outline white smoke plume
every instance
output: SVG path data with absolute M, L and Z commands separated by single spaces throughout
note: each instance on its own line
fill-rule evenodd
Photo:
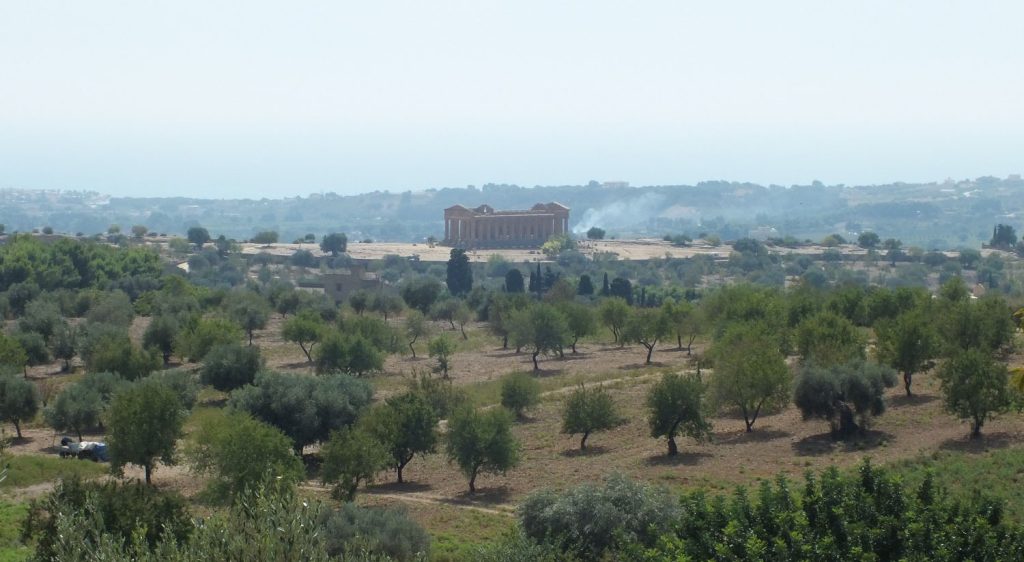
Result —
M 592 227 L 597 227 L 605 229 L 614 228 L 625 228 L 645 221 L 652 217 L 657 215 L 663 210 L 664 196 L 659 194 L 648 193 L 634 199 L 623 200 L 598 208 L 589 208 L 585 210 L 580 220 L 572 228 L 573 234 L 584 234 Z

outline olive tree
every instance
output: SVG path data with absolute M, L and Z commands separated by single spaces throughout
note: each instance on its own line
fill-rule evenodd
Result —
M 174 464 L 176 442 L 181 437 L 185 414 L 178 396 L 172 389 L 152 379 L 146 379 L 129 385 L 115 393 L 110 405 L 108 441 L 112 470 L 119 475 L 127 463 L 144 467 L 146 484 L 151 484 L 151 476 L 157 460 L 166 465 Z
M 100 416 L 104 409 L 104 404 L 101 394 L 94 388 L 77 383 L 68 386 L 60 392 L 48 407 L 44 409 L 44 417 L 48 425 L 58 431 L 67 431 L 74 432 L 80 441 L 84 431 L 97 427 L 100 422 Z
M 184 359 L 195 361 L 202 361 L 212 348 L 219 344 L 227 344 L 241 341 L 243 336 L 242 329 L 234 322 L 224 317 L 213 316 L 209 317 L 193 319 L 183 325 L 174 342 L 174 353 Z
M 317 374 L 343 372 L 360 376 L 366 373 L 383 369 L 384 354 L 371 340 L 358 333 L 350 334 L 343 334 L 336 330 L 328 330 L 322 337 L 320 345 L 314 354 L 314 360 Z
M 626 323 L 629 318 L 630 311 L 630 307 L 624 299 L 616 297 L 609 297 L 601 300 L 598 310 L 598 315 L 602 323 L 612 332 L 615 342 L 623 345 L 624 341 L 621 337 L 621 332 Z
M 280 483 L 292 485 L 302 480 L 305 475 L 303 464 L 293 450 L 291 440 L 277 428 L 259 421 L 241 412 L 228 412 L 222 416 L 204 418 L 196 429 L 192 431 L 184 452 L 194 472 L 209 476 L 208 490 L 216 497 L 233 498 L 248 489 L 252 489 L 270 474 Z
M 257 372 L 263 369 L 264 363 L 259 348 L 246 346 L 236 343 L 215 346 L 207 355 L 200 373 L 200 379 L 203 384 L 209 385 L 218 390 L 228 392 L 252 383 L 255 379 Z
M 1008 382 L 1008 373 L 1006 367 L 992 358 L 990 354 L 978 349 L 972 349 L 956 354 L 945 363 L 938 372 L 946 410 L 958 418 L 971 422 L 971 439 L 980 438 L 982 427 L 986 421 L 1007 410 L 1011 404 Z
M 796 345 L 798 351 L 805 361 L 814 363 L 821 366 L 833 366 L 864 358 L 866 339 L 848 319 L 833 312 L 823 311 L 804 319 L 796 328 Z
M 0 365 L 4 365 L 16 368 L 20 370 L 26 369 L 28 361 L 28 357 L 25 351 L 22 347 L 15 339 L 0 332 Z
M 228 402 L 230 408 L 246 412 L 255 418 L 278 428 L 291 439 L 297 453 L 301 453 L 305 446 L 328 439 L 331 431 L 352 425 L 371 400 L 373 392 L 372 387 L 364 381 L 345 375 L 333 375 L 322 377 L 265 371 L 258 374 L 254 382 L 233 392 Z
M 619 413 L 612 397 L 603 387 L 587 388 L 582 384 L 566 398 L 563 409 L 561 433 L 571 435 L 581 434 L 580 450 L 586 450 L 586 442 L 591 433 L 607 430 L 623 425 L 626 421 Z
M 423 313 L 415 309 L 410 309 L 405 316 L 404 328 L 408 341 L 408 346 L 414 359 L 416 358 L 416 350 L 414 345 L 419 338 L 428 336 L 430 332 L 429 326 Z
M 553 306 L 545 303 L 538 303 L 527 309 L 513 314 L 511 329 L 511 336 L 518 348 L 520 344 L 530 347 L 534 370 L 539 372 L 538 356 L 543 353 L 561 352 L 570 341 L 570 335 L 568 325 L 564 315 Z
M 87 358 L 86 365 L 89 370 L 95 372 L 110 372 L 115 373 L 128 380 L 135 380 L 145 377 L 161 367 L 162 363 L 156 352 L 139 348 L 132 343 L 126 334 L 114 337 L 106 337 L 95 344 L 90 354 Z
M 162 356 L 165 367 L 169 362 L 174 350 L 174 341 L 181 328 L 178 318 L 174 315 L 168 314 L 164 314 L 152 317 L 143 335 L 143 346 L 148 349 L 156 349 Z
M 445 379 L 449 379 L 449 371 L 451 359 L 456 350 L 456 345 L 454 341 L 445 334 L 441 335 L 431 340 L 428 345 L 428 353 L 431 358 L 434 358 L 437 362 L 434 372 L 442 374 Z
M 593 309 L 589 306 L 581 303 L 573 302 L 566 302 L 559 305 L 559 308 L 565 317 L 571 338 L 570 346 L 573 354 L 577 353 L 576 345 L 581 338 L 592 335 L 596 333 L 597 323 L 596 317 Z
M 535 378 L 526 373 L 513 373 L 503 377 L 501 384 L 501 405 L 508 409 L 521 419 L 524 415 L 525 410 L 539 403 L 541 389 L 540 384 Z
M 714 402 L 720 405 L 728 404 L 739 409 L 743 416 L 747 433 L 751 431 L 762 409 L 783 406 L 791 396 L 792 376 L 774 337 L 755 327 L 748 325 L 736 325 L 715 342 L 710 353 L 714 361 L 714 373 L 710 381 L 710 389 Z
M 66 322 L 62 317 L 58 304 L 53 300 L 41 298 L 36 298 L 27 304 L 23 315 L 18 321 L 18 329 L 22 332 L 33 332 L 39 334 L 46 341 L 50 341 L 60 326 Z
M 435 451 L 439 438 L 437 426 L 439 420 L 434 409 L 424 396 L 416 392 L 409 392 L 388 398 L 383 405 L 370 411 L 364 421 L 366 429 L 387 448 L 390 458 L 390 467 L 396 470 L 398 483 L 403 483 L 403 470 L 416 454 L 427 454 Z
M 911 397 L 912 374 L 923 369 L 939 351 L 939 339 L 933 323 L 920 311 L 910 311 L 890 320 L 884 319 L 877 322 L 875 326 L 877 337 L 877 354 L 880 361 L 902 373 L 906 395 Z
M 37 390 L 34 383 L 9 373 L 0 374 L 0 421 L 10 422 L 14 425 L 18 439 L 22 439 L 21 422 L 32 419 L 39 410 L 39 399 Z
M 191 410 L 198 399 L 199 389 L 197 378 L 194 374 L 184 369 L 171 369 L 152 373 L 146 379 L 151 379 L 169 388 L 175 393 L 185 410 Z
M 317 313 L 311 310 L 305 310 L 300 313 L 286 320 L 282 329 L 282 337 L 286 341 L 298 344 L 310 363 L 313 363 L 312 351 L 317 342 L 319 342 L 326 327 L 325 323 Z
M 511 416 L 506 410 L 498 409 L 478 411 L 470 407 L 463 407 L 458 410 L 449 421 L 446 437 L 446 450 L 449 461 L 457 464 L 468 480 L 470 495 L 476 492 L 475 481 L 480 472 L 504 474 L 519 462 L 519 444 L 511 433 L 512 421 Z
M 654 350 L 658 342 L 672 333 L 670 319 L 661 309 L 642 308 L 631 313 L 620 336 L 623 340 L 639 343 L 646 349 L 646 357 L 645 364 L 651 364 Z
M 372 482 L 377 473 L 388 467 L 391 458 L 386 447 L 364 428 L 358 426 L 352 429 L 343 428 L 332 433 L 329 440 L 321 448 L 322 467 L 321 479 L 325 484 L 330 483 L 335 484 L 333 494 L 336 498 L 353 501 L 360 482 Z
M 383 319 L 387 321 L 388 317 L 401 313 L 404 308 L 404 304 L 401 298 L 396 295 L 387 294 L 378 292 L 373 298 L 370 303 L 369 308 L 372 311 L 382 315 Z
M 251 347 L 255 330 L 264 328 L 270 316 L 270 306 L 266 299 L 251 291 L 244 290 L 231 293 L 224 304 L 230 317 L 245 330 L 248 338 L 248 343 Z
M 678 449 L 675 439 L 680 433 L 700 441 L 709 435 L 711 426 L 705 415 L 703 402 L 705 387 L 699 376 L 693 374 L 685 375 L 674 373 L 667 373 L 651 387 L 646 399 L 646 404 L 651 437 L 667 437 L 668 456 L 678 455 Z
M 663 302 L 662 311 L 666 315 L 671 330 L 676 337 L 678 350 L 683 350 L 683 339 L 685 336 L 687 340 L 686 351 L 690 357 L 693 343 L 700 332 L 701 325 L 700 312 L 693 304 L 683 300 L 677 302 L 670 299 Z
M 828 420 L 833 438 L 849 437 L 869 423 L 872 417 L 882 414 L 885 409 L 884 390 L 897 384 L 895 373 L 891 368 L 872 363 L 856 361 L 851 363 L 828 367 L 813 365 L 804 365 L 797 377 L 794 393 L 794 403 L 801 412 L 804 419 L 816 418 Z

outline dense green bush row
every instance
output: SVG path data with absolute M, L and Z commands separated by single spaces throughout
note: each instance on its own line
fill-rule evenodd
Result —
M 582 560 L 750 560 L 1016 560 L 1024 556 L 1024 529 L 1004 520 L 1002 505 L 981 497 L 968 502 L 953 499 L 928 476 L 913 488 L 891 473 L 865 462 L 854 475 L 843 475 L 833 467 L 818 475 L 808 473 L 802 485 L 797 485 L 780 476 L 775 482 L 763 482 L 755 493 L 740 487 L 730 496 L 690 492 L 675 500 L 664 490 L 613 476 L 603 485 L 584 485 L 561 493 L 539 492 L 530 497 L 520 508 L 521 530 L 533 543 Z

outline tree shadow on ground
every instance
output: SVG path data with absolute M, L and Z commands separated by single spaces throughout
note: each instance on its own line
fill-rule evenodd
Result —
M 741 408 L 727 405 L 716 412 L 716 417 L 724 419 L 743 421 L 744 419 Z M 755 433 L 761 422 L 767 417 L 783 412 L 785 408 L 781 406 L 774 406 L 772 407 L 764 406 L 759 413 L 754 426 Z
M 792 446 L 795 453 L 800 456 L 821 456 L 838 450 L 848 452 L 872 450 L 884 444 L 892 439 L 893 435 L 887 432 L 876 430 L 866 430 L 845 439 L 835 439 L 830 431 L 809 436 L 794 442 Z
M 577 447 L 564 450 L 559 453 L 562 457 L 570 458 L 587 457 L 592 457 L 605 454 L 609 450 L 606 446 L 600 445 L 588 445 L 587 448 L 582 450 Z
M 32 437 L 18 437 L 13 435 L 8 438 L 8 444 L 11 446 L 17 446 L 26 445 L 35 441 Z
M 491 487 L 483 486 L 478 486 L 476 492 L 472 494 L 469 493 L 468 489 L 458 494 L 452 499 L 442 501 L 456 505 L 463 504 L 508 504 L 512 496 L 511 490 L 505 485 Z M 482 478 L 478 475 L 478 481 Z M 483 478 L 487 475 L 481 475 Z
M 615 344 L 611 344 L 613 345 L 608 345 L 596 348 L 596 351 L 600 352 L 619 351 L 626 349 L 626 346 L 619 346 Z
M 638 363 L 634 363 L 625 365 L 619 367 L 619 370 L 629 371 L 630 370 L 640 370 L 651 369 L 664 368 L 668 366 L 667 364 L 656 361 L 652 361 L 652 363 L 648 364 L 642 362 Z
M 299 362 L 288 363 L 280 365 L 285 368 L 292 369 L 300 369 L 313 366 L 313 363 L 308 361 L 297 361 Z
M 717 444 L 738 444 L 762 442 L 791 437 L 792 433 L 786 431 L 770 429 L 758 429 L 756 423 L 752 432 L 746 432 L 745 430 L 716 432 L 712 434 L 712 441 Z
M 396 482 L 378 483 L 365 487 L 365 493 L 371 494 L 378 493 L 384 493 L 388 494 L 399 493 L 406 493 L 427 492 L 433 490 L 433 486 L 427 483 L 415 482 L 417 481 L 408 481 L 401 483 Z
M 564 357 L 560 357 L 559 360 L 564 361 L 568 361 L 588 359 L 590 358 L 590 354 L 584 352 L 580 352 L 576 354 L 572 354 L 571 351 L 565 353 Z
M 714 456 L 709 453 L 703 452 L 683 451 L 674 456 L 670 456 L 665 454 L 648 457 L 645 461 L 646 466 L 696 466 L 703 460 Z
M 542 421 L 540 417 L 536 416 L 531 416 L 527 414 L 522 415 L 514 417 L 514 422 L 519 425 L 531 425 Z
M 513 348 L 509 350 L 499 350 L 495 352 L 490 353 L 486 353 L 485 356 L 491 358 L 503 358 L 529 356 L 524 352 L 516 353 Z
M 982 434 L 980 438 L 972 439 L 969 436 L 969 427 L 965 424 L 965 430 L 963 436 L 946 440 L 940 446 L 941 450 L 961 452 L 971 454 L 978 454 L 987 452 L 994 449 L 1004 449 L 1010 446 L 1021 442 L 1021 437 L 1005 432 L 994 432 L 987 435 L 982 428 Z
M 917 406 L 927 404 L 938 399 L 938 397 L 931 395 L 914 394 L 910 396 L 906 396 L 905 393 L 888 399 L 889 407 Z

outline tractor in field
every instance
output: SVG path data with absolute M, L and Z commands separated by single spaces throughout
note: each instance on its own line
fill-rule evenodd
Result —
M 96 442 L 86 441 L 76 442 L 71 438 L 66 436 L 61 439 L 59 452 L 60 458 L 75 458 L 83 460 L 91 460 L 95 462 L 105 462 L 109 460 L 108 457 L 107 445 L 102 442 Z

